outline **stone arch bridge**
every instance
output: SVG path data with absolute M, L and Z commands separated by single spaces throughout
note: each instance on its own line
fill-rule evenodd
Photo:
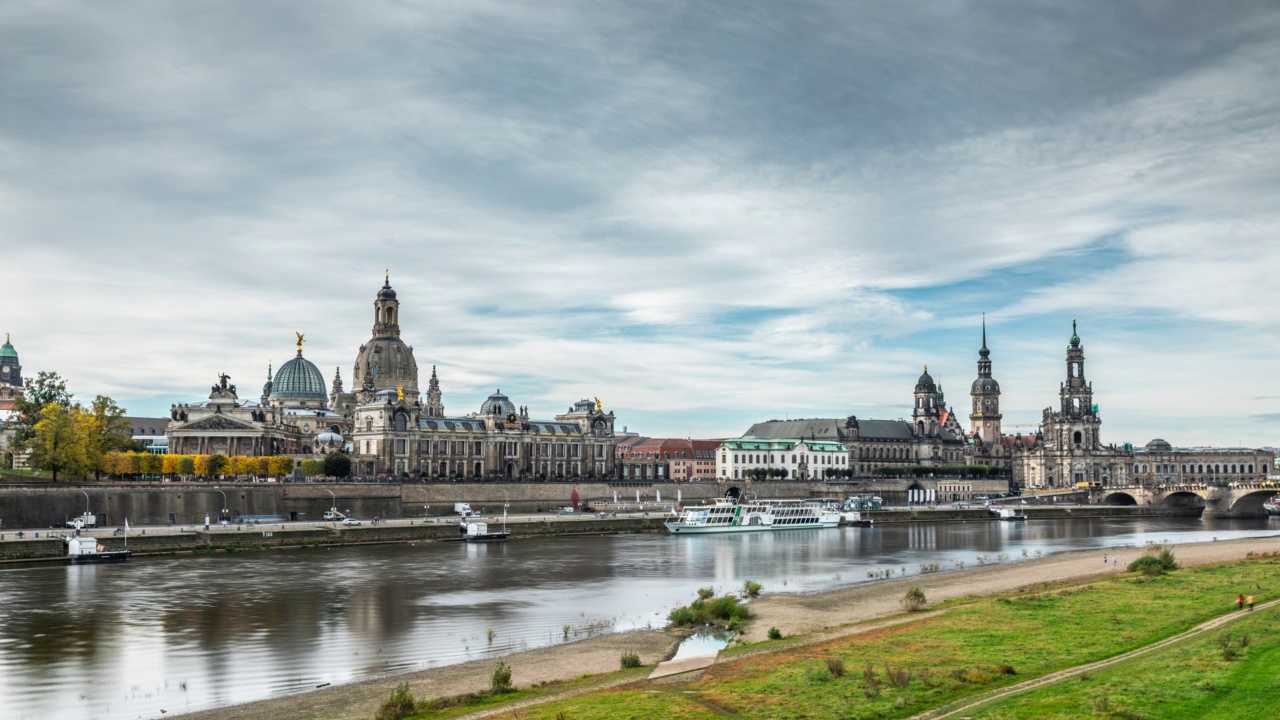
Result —
M 1280 483 L 1267 481 L 1262 483 L 1240 483 L 1228 485 L 1213 485 L 1197 484 L 1154 486 L 1111 486 L 1091 491 L 1091 502 L 1115 505 L 1140 505 L 1189 508 L 1203 507 L 1203 517 L 1259 517 L 1267 515 L 1262 505 L 1267 499 L 1280 493 Z

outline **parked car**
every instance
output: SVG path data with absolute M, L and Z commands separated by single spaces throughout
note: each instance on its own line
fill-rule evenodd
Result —
M 361 521 L 354 518 L 348 517 L 343 519 L 342 524 L 348 526 L 357 526 L 361 525 Z

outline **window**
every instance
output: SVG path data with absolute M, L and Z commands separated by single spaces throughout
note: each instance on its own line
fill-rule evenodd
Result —
M 478 455 L 483 455 L 483 443 L 480 441 L 475 441 L 473 448 L 473 454 Z
M 366 432 L 372 432 L 372 425 L 373 421 L 371 417 L 366 418 Z
M 397 454 L 404 454 L 406 446 L 406 441 L 402 439 L 398 439 L 396 442 L 396 450 Z
M 395 428 L 396 432 L 407 432 L 407 416 L 401 412 L 395 415 Z

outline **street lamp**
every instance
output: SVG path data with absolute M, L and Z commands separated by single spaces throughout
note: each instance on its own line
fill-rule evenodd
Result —
M 223 515 L 229 515 L 229 511 L 227 508 L 227 498 L 225 492 L 220 490 L 216 490 L 221 494 L 223 498 L 223 506 L 220 515 L 219 520 L 221 520 Z
M 504 488 L 500 488 L 504 494 L 503 517 L 503 531 L 506 532 L 506 527 L 508 510 L 509 506 L 509 496 L 507 490 Z
M 331 521 L 336 521 L 336 514 L 337 510 L 336 505 L 336 497 L 333 492 L 333 491 L 326 488 L 326 490 L 331 496 L 331 513 L 330 517 Z

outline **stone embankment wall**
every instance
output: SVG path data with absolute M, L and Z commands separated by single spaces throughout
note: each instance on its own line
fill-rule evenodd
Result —
M 357 527 L 329 526 L 302 528 L 269 524 L 202 530 L 192 530 L 145 535 L 133 530 L 128 539 L 128 548 L 138 555 L 170 554 L 180 552 L 230 552 L 267 549 L 398 543 L 421 541 L 461 541 L 458 525 L 452 522 L 426 522 L 412 525 L 364 525 Z M 512 522 L 507 527 L 515 538 L 558 535 L 605 534 L 655 532 L 663 529 L 661 517 L 643 518 L 593 518 Z M 44 535 L 39 539 L 17 540 L 7 531 L 0 543 L 0 561 L 31 561 L 60 559 L 66 554 L 62 538 Z M 124 538 L 108 530 L 85 533 L 97 539 L 106 550 L 119 550 L 125 547 Z

